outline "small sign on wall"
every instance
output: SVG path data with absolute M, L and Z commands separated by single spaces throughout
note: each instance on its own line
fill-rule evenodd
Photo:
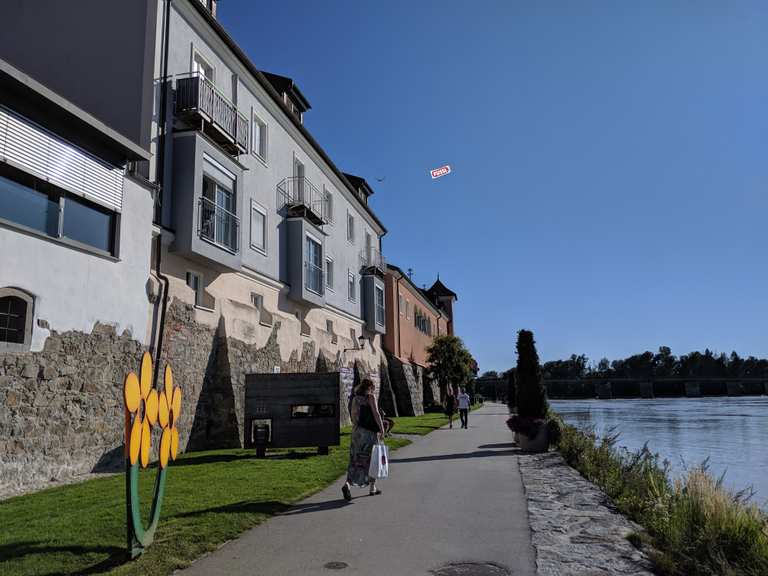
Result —
M 277 374 L 281 373 L 281 367 L 279 366 L 274 366 L 273 371 L 273 373 Z

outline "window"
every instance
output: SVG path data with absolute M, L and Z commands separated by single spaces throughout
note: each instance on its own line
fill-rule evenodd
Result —
M 261 252 L 266 254 L 266 247 L 267 243 L 266 238 L 267 219 L 266 210 L 252 202 L 251 209 L 251 218 L 250 243 L 251 247 Z
M 356 300 L 356 278 L 355 274 L 348 270 L 348 298 L 351 302 Z
M 384 293 L 383 289 L 376 285 L 375 290 L 375 301 L 376 323 L 380 325 L 384 325 L 385 321 L 385 306 Z
M 200 223 L 199 227 L 200 237 L 233 252 L 237 252 L 239 247 L 238 237 L 239 233 L 239 221 L 236 215 L 235 176 L 208 157 L 204 155 L 203 168 L 203 191 L 200 203 Z
M 405 307 L 406 319 L 410 319 L 411 316 L 410 303 L 407 299 L 405 305 Z
M 309 290 L 318 294 L 323 294 L 323 281 L 322 258 L 322 245 L 308 234 L 305 239 L 305 245 L 306 249 L 305 258 L 305 287 Z
M 30 348 L 32 332 L 33 298 L 25 292 L 12 288 L 1 288 L 0 293 L 0 351 L 7 352 L 21 352 L 26 351 Z
M 304 202 L 304 192 L 305 170 L 305 166 L 301 161 L 294 157 L 294 162 L 293 173 L 295 180 L 294 192 L 295 197 L 291 201 L 302 203 Z
M 333 223 L 334 219 L 333 214 L 333 194 L 326 189 L 323 196 L 323 217 L 325 221 L 329 223 Z
M 402 294 L 399 294 L 399 311 L 400 315 L 404 315 L 406 309 L 405 300 Z
M 329 290 L 333 291 L 334 281 L 334 261 L 330 258 L 326 258 L 326 286 Z
M 214 83 L 214 67 L 198 52 L 194 50 L 192 64 L 192 72 L 203 76 L 210 81 Z
M 203 286 L 202 277 L 200 274 L 193 272 L 186 272 L 186 285 L 194 291 L 194 304 L 197 306 L 202 306 L 203 300 Z
M 352 243 L 356 242 L 355 241 L 355 223 L 354 216 L 348 212 L 347 215 L 347 240 Z
M 97 205 L 5 164 L 0 163 L 0 218 L 53 238 L 66 238 L 78 243 L 112 255 L 116 254 L 117 213 Z
M 251 134 L 252 151 L 255 155 L 265 161 L 267 160 L 267 126 L 263 121 L 254 114 L 252 122 L 252 136 Z

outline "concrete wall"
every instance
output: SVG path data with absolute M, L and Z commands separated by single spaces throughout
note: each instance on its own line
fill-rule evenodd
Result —
M 146 286 L 148 280 L 151 247 L 152 193 L 126 177 L 123 192 L 123 211 L 120 217 L 118 259 L 99 256 L 55 241 L 0 226 L 0 242 L 5 254 L 0 271 L 0 287 L 17 287 L 34 296 L 32 351 L 41 351 L 51 329 L 58 332 L 77 331 L 89 333 L 97 323 L 113 325 L 120 334 L 126 329 L 141 343 L 146 342 L 146 329 L 149 310 Z
M 3 22 L 0 37 L 0 56 L 9 63 L 142 147 L 149 150 L 153 70 L 155 43 L 157 0 L 134 0 L 127 2 L 112 0 L 79 0 L 73 3 L 56 0 L 7 0 L 3 5 Z

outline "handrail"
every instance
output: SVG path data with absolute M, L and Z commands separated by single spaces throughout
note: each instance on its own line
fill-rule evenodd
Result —
M 236 254 L 239 250 L 239 228 L 240 220 L 238 216 L 206 198 L 200 198 L 199 205 L 198 233 L 201 238 L 216 245 Z
M 207 78 L 198 72 L 188 74 L 178 75 L 176 79 L 176 104 L 177 112 L 191 110 L 200 111 L 209 117 L 211 122 L 219 127 L 241 147 L 247 151 L 248 127 L 248 121 L 245 115 L 239 111 L 234 103 L 230 100 Z
M 361 267 L 364 268 L 374 267 L 384 271 L 386 270 L 386 260 L 381 251 L 371 245 L 362 249 L 360 256 Z
M 324 212 L 324 207 L 326 199 L 325 194 L 318 189 L 310 180 L 305 177 L 286 177 L 278 183 L 277 188 L 278 192 L 282 197 L 282 206 L 294 207 L 298 206 L 302 206 L 308 209 L 325 224 L 327 221 L 327 216 Z

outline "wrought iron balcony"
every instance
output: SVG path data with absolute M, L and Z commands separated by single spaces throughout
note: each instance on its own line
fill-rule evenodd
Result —
M 189 75 L 176 78 L 176 115 L 182 117 L 193 120 L 202 120 L 202 130 L 234 156 L 248 151 L 248 119 L 237 110 L 236 106 L 221 93 L 209 79 L 197 72 Z
M 305 217 L 318 226 L 328 223 L 326 212 L 326 199 L 324 194 L 305 177 L 287 177 L 278 183 L 277 190 L 280 195 L 282 206 L 287 208 L 290 215 L 296 215 Z
M 199 214 L 198 231 L 200 238 L 235 254 L 239 252 L 239 232 L 240 222 L 237 216 L 206 198 L 200 198 L 198 209 Z
M 362 269 L 374 269 L 382 272 L 382 273 L 386 272 L 386 262 L 384 257 L 380 251 L 373 247 L 365 247 L 360 254 L 360 264 Z
M 322 268 L 307 261 L 304 263 L 305 275 L 305 288 L 319 295 L 324 295 L 324 272 Z

